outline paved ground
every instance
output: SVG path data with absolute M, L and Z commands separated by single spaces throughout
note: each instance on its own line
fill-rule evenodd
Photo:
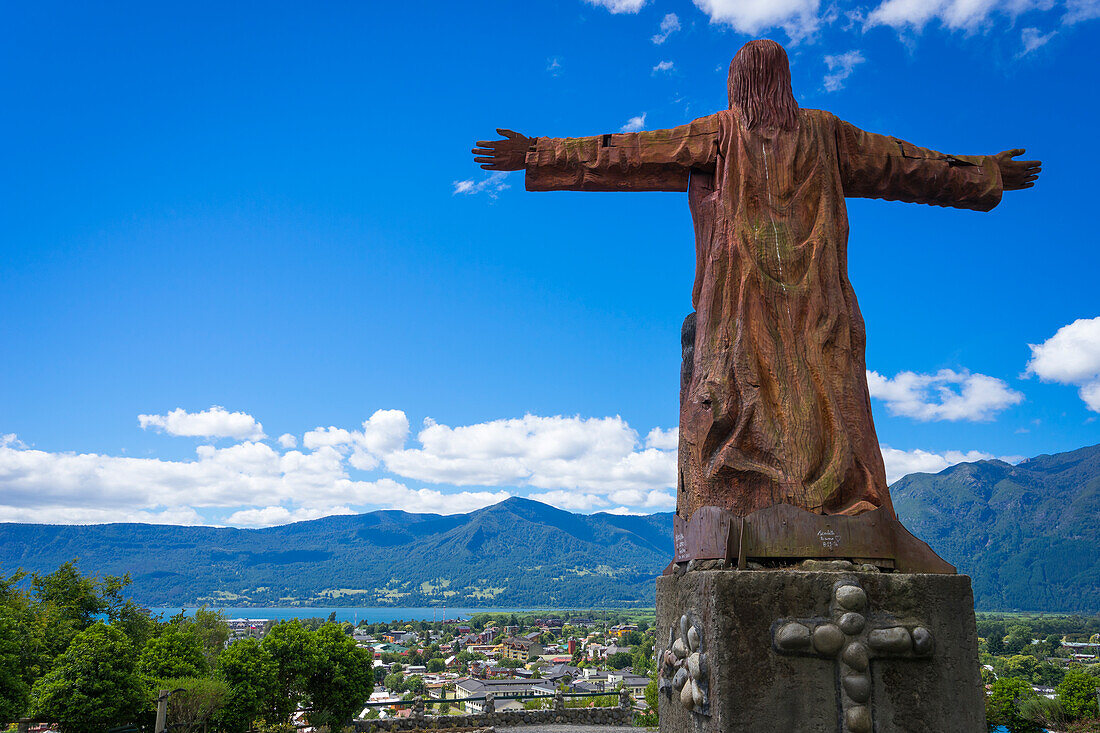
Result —
M 628 726 L 615 726 L 555 724 L 533 725 L 508 727 L 498 726 L 494 729 L 499 733 L 624 733 L 628 732 L 639 733 L 647 729 Z

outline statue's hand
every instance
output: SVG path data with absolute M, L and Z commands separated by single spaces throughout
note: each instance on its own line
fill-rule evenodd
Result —
M 1030 161 L 1018 161 L 1012 159 L 1026 152 L 1025 149 L 1013 149 L 1001 152 L 994 156 L 1001 172 L 1003 190 L 1018 190 L 1032 187 L 1037 179 L 1041 170 L 1041 161 L 1036 160 Z
M 535 142 L 535 138 L 529 138 L 519 133 L 510 130 L 497 128 L 497 133 L 504 136 L 504 140 L 486 141 L 477 141 L 477 147 L 472 150 L 475 162 L 480 163 L 482 169 L 508 171 L 519 170 L 525 167 L 526 154 Z

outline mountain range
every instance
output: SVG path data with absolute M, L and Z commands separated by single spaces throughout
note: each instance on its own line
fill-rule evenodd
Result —
M 0 524 L 0 573 L 18 568 L 45 573 L 76 557 L 83 572 L 131 575 L 133 597 L 152 607 L 208 603 L 213 605 L 500 606 L 610 607 L 651 606 L 654 601 L 654 579 L 668 563 L 672 552 L 671 513 L 636 516 L 575 514 L 524 498 L 513 498 L 467 514 L 441 515 L 384 511 L 333 517 L 262 529 L 247 529 L 131 524 L 88 525 Z M 979 610 L 1100 611 L 1100 445 L 1065 453 L 1039 456 L 1015 465 L 993 460 L 959 464 L 936 474 L 910 474 L 890 487 L 901 522 L 972 579 Z

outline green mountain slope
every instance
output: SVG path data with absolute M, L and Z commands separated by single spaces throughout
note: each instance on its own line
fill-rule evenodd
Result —
M 78 526 L 0 524 L 0 573 L 20 568 L 49 572 L 66 560 L 79 557 L 81 569 L 107 574 L 131 573 L 135 598 L 149 605 L 176 605 L 206 602 L 228 605 L 354 605 L 547 606 L 572 607 L 653 605 L 654 580 L 672 556 L 671 513 L 643 516 L 577 515 L 526 499 L 514 498 L 469 514 L 446 516 L 385 511 L 353 516 L 338 516 L 259 530 L 129 524 Z M 937 474 L 911 474 L 890 487 L 899 516 L 908 528 L 973 579 L 977 607 L 984 610 L 1093 611 L 1100 609 L 1100 445 L 1066 453 L 1034 458 L 1015 467 L 997 460 L 960 464 Z
M 1065 453 L 1039 456 L 1015 466 L 996 460 L 960 464 L 936 474 L 910 474 L 890 487 L 894 505 L 903 523 L 961 571 L 972 576 L 977 608 L 985 610 L 1094 611 L 1100 608 L 1100 445 Z
M 621 606 L 653 604 L 653 578 L 661 572 L 671 556 L 671 516 L 576 515 L 531 500 L 513 498 L 470 514 L 446 516 L 385 511 L 353 516 L 338 516 L 259 530 L 126 524 L 79 526 L 0 524 L 0 568 L 50 571 L 66 559 L 79 558 L 82 569 L 107 574 L 131 573 L 134 596 L 148 605 L 174 605 L 204 601 L 232 605 L 388 605 L 409 606 L 446 603 L 452 606 L 497 605 Z

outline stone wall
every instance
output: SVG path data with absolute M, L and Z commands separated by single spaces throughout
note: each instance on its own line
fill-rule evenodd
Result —
M 628 695 L 620 696 L 620 705 L 616 707 L 592 708 L 583 707 L 577 708 L 564 707 L 560 698 L 555 699 L 553 709 L 492 711 L 469 714 L 435 716 L 421 714 L 422 706 L 414 705 L 413 714 L 408 718 L 358 719 L 353 722 L 356 731 L 366 733 L 370 731 L 397 731 L 430 729 L 485 728 L 496 726 L 544 725 L 556 723 L 578 725 L 629 725 L 633 717 L 632 699 Z
M 658 685 L 661 733 L 698 733 L 703 730 L 735 733 L 987 733 L 980 673 L 970 579 L 960 575 L 886 573 L 841 569 L 835 572 L 790 570 L 696 570 L 660 577 L 657 582 L 657 657 L 661 663 Z

